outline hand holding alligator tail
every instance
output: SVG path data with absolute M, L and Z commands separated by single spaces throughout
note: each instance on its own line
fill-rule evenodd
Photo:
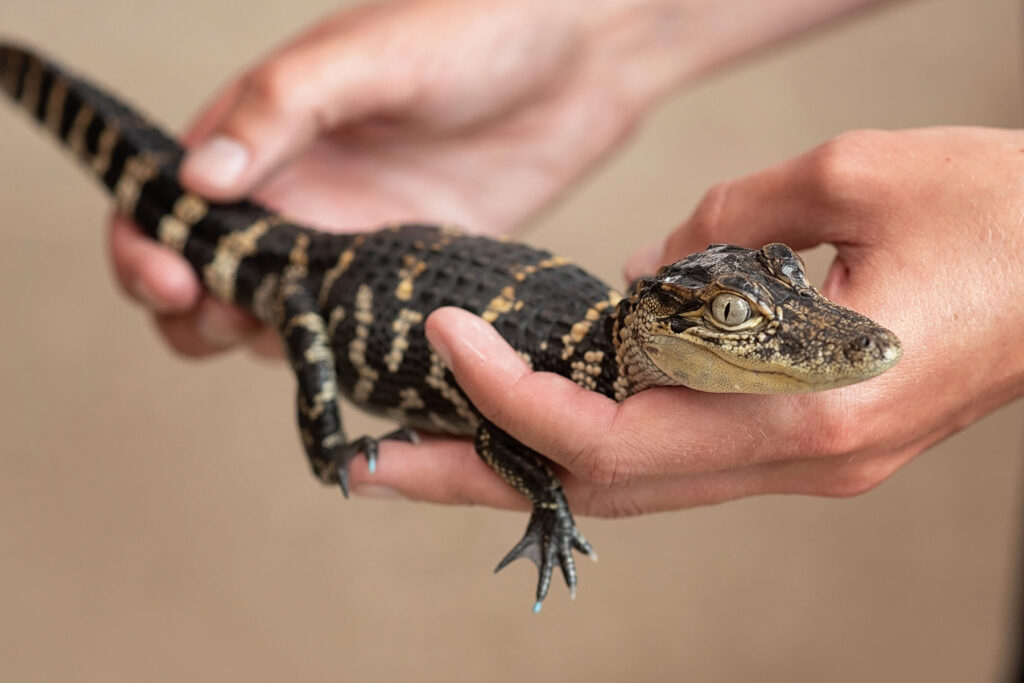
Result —
M 249 196 L 287 213 L 291 218 L 335 232 L 429 217 L 492 236 L 513 229 L 550 202 L 622 141 L 662 83 L 653 79 L 650 68 L 639 81 L 634 75 L 656 43 L 621 56 L 620 41 L 608 40 L 623 22 L 587 10 L 591 25 L 582 25 L 570 3 L 459 0 L 375 3 L 337 13 L 275 51 L 224 88 L 199 117 L 183 141 L 192 148 L 182 167 L 182 184 L 203 196 L 227 201 Z M 205 294 L 185 260 L 156 246 L 122 217 L 113 220 L 111 239 L 114 268 L 124 289 L 155 312 L 164 336 L 177 351 L 195 356 L 216 352 L 249 339 L 259 348 L 280 354 L 276 332 Z M 632 64 L 627 85 L 620 65 Z

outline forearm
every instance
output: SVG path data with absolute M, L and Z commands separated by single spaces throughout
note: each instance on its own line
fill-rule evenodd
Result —
M 597 2 L 583 1 L 572 9 L 584 15 L 593 69 L 618 90 L 618 98 L 640 114 L 664 94 L 685 83 L 758 51 L 887 0 L 601 0 Z

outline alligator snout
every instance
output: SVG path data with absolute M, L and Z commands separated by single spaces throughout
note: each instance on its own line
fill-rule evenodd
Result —
M 882 364 L 887 367 L 896 362 L 901 357 L 901 345 L 899 339 L 890 331 L 881 327 L 874 327 L 870 329 L 858 331 L 846 345 L 845 354 L 849 360 L 855 363 L 871 362 L 873 361 Z

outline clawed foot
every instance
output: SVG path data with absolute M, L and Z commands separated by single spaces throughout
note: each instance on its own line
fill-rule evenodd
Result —
M 380 441 L 393 440 L 417 443 L 418 437 L 415 431 L 407 427 L 402 427 L 379 438 L 363 436 L 338 448 L 331 460 L 330 469 L 335 481 L 339 484 L 343 494 L 347 499 L 349 495 L 349 465 L 360 453 L 365 455 L 369 471 L 372 475 L 376 470 L 378 451 L 378 445 Z
M 556 501 L 535 505 L 526 533 L 520 542 L 503 558 L 494 571 L 499 571 L 518 558 L 525 557 L 533 561 L 538 566 L 539 576 L 533 612 L 539 612 L 549 589 L 556 561 L 560 567 L 571 597 L 575 597 L 577 578 L 572 549 L 576 549 L 596 561 L 598 557 L 591 546 L 576 528 L 570 510 L 560 493 Z

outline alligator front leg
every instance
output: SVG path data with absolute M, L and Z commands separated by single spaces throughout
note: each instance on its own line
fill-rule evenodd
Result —
M 302 440 L 313 471 L 324 483 L 340 484 L 347 496 L 347 469 L 351 456 L 345 454 L 346 439 L 340 415 L 339 396 L 333 351 L 330 347 L 324 319 L 317 310 L 314 301 L 302 288 L 292 285 L 292 291 L 282 293 L 283 313 L 280 328 L 282 340 L 297 380 L 297 416 Z
M 516 559 L 526 556 L 538 566 L 539 574 L 534 611 L 538 612 L 548 592 L 555 563 L 559 564 L 570 593 L 575 596 L 577 577 L 572 550 L 574 548 L 596 560 L 596 553 L 576 527 L 559 480 L 538 453 L 520 443 L 491 423 L 485 421 L 478 428 L 475 445 L 477 452 L 495 472 L 529 499 L 534 507 L 525 536 L 502 560 L 494 571 L 499 571 Z
M 311 297 L 303 290 L 293 286 L 296 290 L 283 296 L 284 321 L 281 327 L 281 335 L 298 383 L 297 394 L 297 415 L 302 441 L 314 473 L 325 483 L 339 485 L 346 498 L 349 494 L 349 467 L 352 460 L 361 454 L 365 455 L 371 472 L 375 471 L 379 441 L 388 439 L 415 441 L 417 437 L 412 430 L 404 427 L 379 438 L 364 436 L 349 442 L 346 438 L 340 415 L 339 395 L 334 355 L 330 345 L 325 321 L 317 310 Z

